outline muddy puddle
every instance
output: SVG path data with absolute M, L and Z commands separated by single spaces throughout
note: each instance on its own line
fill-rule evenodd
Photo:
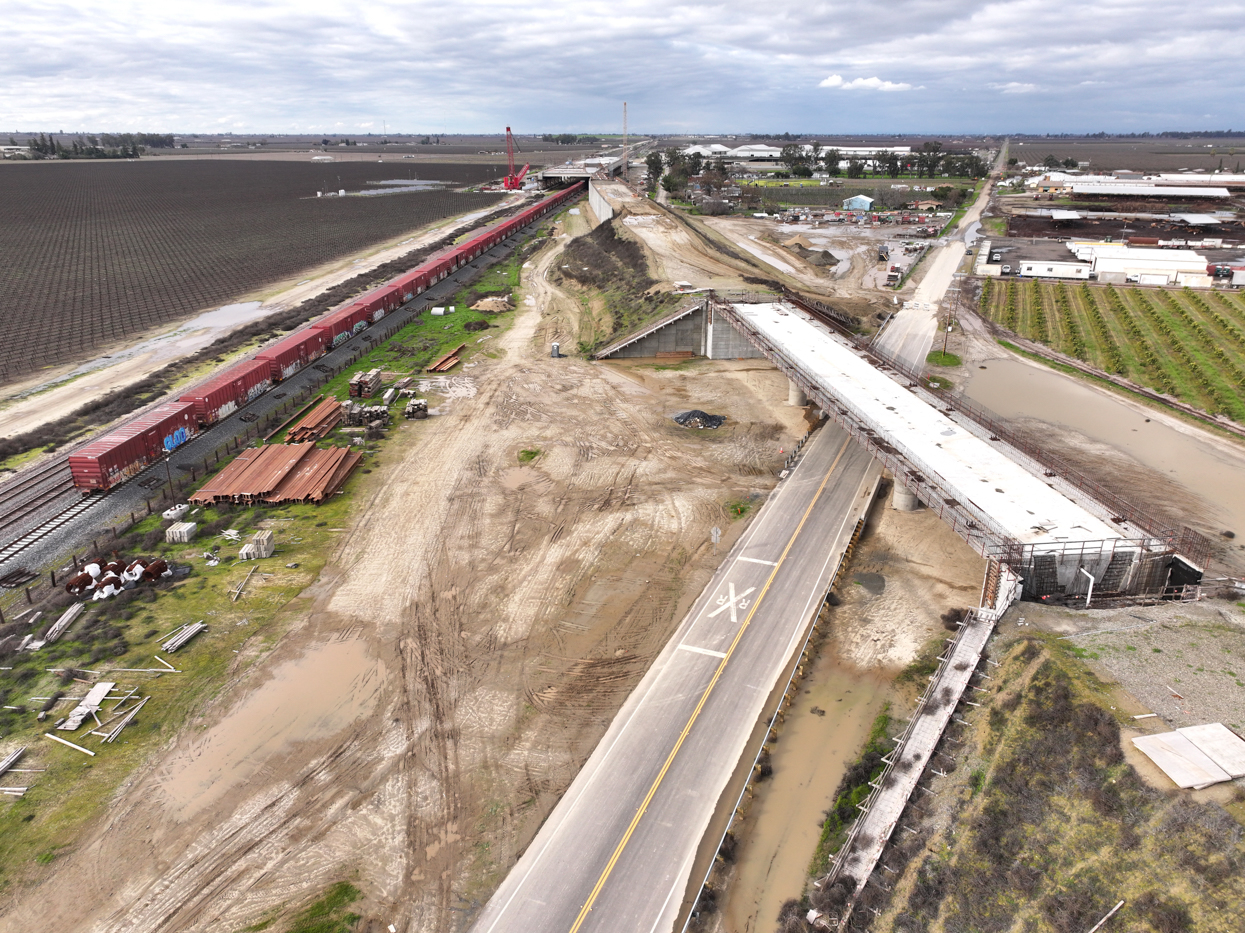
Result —
M 777 743 L 771 749 L 772 776 L 760 785 L 743 828 L 736 829 L 740 844 L 723 914 L 723 929 L 729 933 L 769 933 L 776 928 L 779 909 L 785 900 L 800 897 L 820 835 L 820 822 L 850 761 L 860 752 L 873 721 L 890 695 L 890 672 L 869 675 L 839 661 L 827 644 L 787 714 Z
M 228 790 L 246 781 L 273 756 L 298 742 L 329 737 L 372 710 L 385 675 L 385 665 L 370 655 L 362 639 L 329 642 L 311 648 L 300 657 L 276 666 L 267 682 L 249 694 L 242 703 L 173 761 L 160 782 L 175 817 L 186 820 L 221 798 Z
M 966 387 L 966 394 L 1005 418 L 1028 417 L 1063 425 L 1121 449 L 1140 462 L 1165 475 L 1220 510 L 1226 528 L 1245 535 L 1245 452 L 1235 453 L 1209 441 L 1184 432 L 1065 375 L 1029 363 L 1008 359 L 988 359 L 985 369 L 974 369 Z

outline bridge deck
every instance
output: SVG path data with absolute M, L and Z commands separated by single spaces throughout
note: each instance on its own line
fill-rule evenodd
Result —
M 1122 538 L 1120 530 L 1091 513 L 983 439 L 965 429 L 873 365 L 852 347 L 788 303 L 735 304 L 734 308 L 745 326 L 755 331 L 812 383 L 823 387 L 833 396 L 850 405 L 881 438 L 899 450 L 907 459 L 936 474 L 939 486 L 981 513 L 1019 543 L 1037 545 Z

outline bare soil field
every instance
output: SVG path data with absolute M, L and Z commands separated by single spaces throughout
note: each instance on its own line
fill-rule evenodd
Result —
M 74 162 L 6 164 L 0 168 L 0 196 L 8 208 L 0 234 L 0 253 L 6 257 L 0 280 L 0 315 L 24 324 L 9 335 L 0 351 L 0 381 L 8 381 L 42 367 L 89 355 L 95 348 L 234 300 L 256 288 L 291 277 L 343 255 L 462 212 L 489 209 L 502 195 L 434 190 L 373 197 L 316 198 L 316 191 L 363 190 L 369 182 L 415 175 L 415 168 L 383 163 L 305 164 L 273 162 L 143 160 L 139 162 Z M 496 177 L 489 167 L 443 163 L 418 167 L 420 177 L 463 185 Z
M 727 501 L 760 501 L 772 486 L 786 446 L 805 431 L 804 411 L 786 406 L 786 381 L 753 361 L 688 372 L 550 359 L 539 333 L 542 305 L 523 303 L 516 325 L 462 373 L 430 386 L 438 415 L 399 434 L 359 494 L 352 523 L 319 580 L 286 608 L 287 632 L 270 654 L 251 641 L 219 695 L 120 789 L 106 816 L 94 822 L 73 847 L 10 893 L 0 929 L 230 930 L 275 917 L 347 877 L 365 893 L 355 908 L 375 930 L 461 930 L 535 832 L 716 564 L 707 530 L 719 524 L 728 548 L 747 521 L 731 521 Z M 668 417 L 691 398 L 731 419 L 717 432 L 682 429 Z M 559 253 L 556 247 L 537 256 L 524 279 L 540 278 Z
M 1235 171 L 1238 162 L 1245 163 L 1245 136 L 1200 138 L 1195 135 L 1185 139 L 1169 138 L 1125 138 L 1111 139 L 1022 137 L 1011 139 L 1009 156 L 1032 165 L 1039 165 L 1049 154 L 1058 159 L 1074 158 L 1079 162 L 1088 162 L 1090 171 L 1133 170 L 1143 172 L 1177 172 L 1185 169 L 1211 171 L 1220 168 L 1220 161 L 1224 171 Z

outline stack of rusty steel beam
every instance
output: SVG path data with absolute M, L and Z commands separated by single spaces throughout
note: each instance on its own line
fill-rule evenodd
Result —
M 429 366 L 425 371 L 436 373 L 443 373 L 448 371 L 460 362 L 460 355 L 467 345 L 462 344 L 439 359 Z
M 192 503 L 207 505 L 222 501 L 245 502 L 320 502 L 337 492 L 362 460 L 362 455 L 347 448 L 320 449 L 310 442 L 295 444 L 277 444 L 247 449 L 189 498 Z
M 297 444 L 317 440 L 325 436 L 341 422 L 341 403 L 335 398 L 329 397 L 319 404 L 295 425 L 287 434 L 287 442 Z

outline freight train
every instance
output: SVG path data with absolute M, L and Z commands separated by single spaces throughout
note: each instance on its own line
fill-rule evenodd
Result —
M 163 404 L 72 453 L 68 459 L 75 485 L 84 490 L 106 490 L 132 477 L 203 430 L 242 407 L 364 329 L 372 325 L 512 235 L 584 192 L 585 182 L 580 182 L 539 201 L 510 219 L 432 257 L 420 265 L 357 299 L 351 304 L 305 326 L 256 354 L 252 359 L 233 365 L 174 401 Z

